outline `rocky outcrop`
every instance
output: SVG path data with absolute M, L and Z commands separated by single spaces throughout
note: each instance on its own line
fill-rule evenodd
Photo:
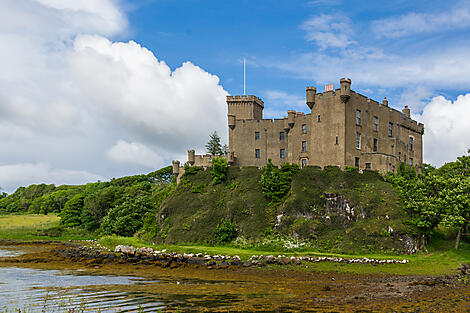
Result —
M 343 220 L 344 223 L 347 223 L 351 221 L 356 221 L 360 219 L 364 219 L 366 216 L 364 209 L 361 207 L 354 207 L 348 202 L 344 196 L 338 194 L 332 193 L 325 193 L 326 210 L 324 218 L 331 219 L 331 217 L 338 217 Z

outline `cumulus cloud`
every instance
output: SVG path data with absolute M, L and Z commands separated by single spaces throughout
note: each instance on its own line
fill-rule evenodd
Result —
M 300 27 L 306 31 L 305 38 L 309 41 L 311 41 L 318 45 L 321 49 L 332 48 L 343 48 L 356 43 L 350 39 L 353 33 L 351 20 L 346 16 L 339 14 L 319 14 L 321 15 L 316 15 L 303 22 Z
M 422 114 L 414 116 L 419 120 L 423 122 L 425 126 L 425 134 L 423 138 L 424 161 L 433 165 L 440 166 L 446 162 L 455 161 L 456 157 L 464 155 L 470 147 L 470 124 L 466 117 L 470 116 L 470 94 L 459 95 L 455 101 L 449 100 L 441 96 L 435 97 L 425 107 Z
M 0 172 L 0 185 L 9 192 L 18 186 L 42 181 L 61 183 L 83 183 L 87 181 L 145 172 L 170 164 L 171 160 L 183 156 L 187 148 L 195 148 L 201 152 L 210 133 L 215 130 L 225 139 L 226 112 L 225 97 L 226 93 L 220 85 L 218 77 L 207 72 L 190 62 L 186 62 L 176 69 L 172 69 L 150 51 L 133 41 L 122 42 L 115 39 L 126 34 L 128 21 L 114 0 L 5 0 L 0 3 L 0 68 Z
M 132 142 L 129 143 L 123 140 L 119 140 L 116 144 L 109 149 L 107 153 L 109 158 L 114 161 L 122 163 L 135 164 L 145 166 L 149 168 L 154 168 L 156 164 L 161 164 L 163 160 L 153 151 L 146 146 L 140 143 Z
M 14 190 L 17 186 L 22 184 L 26 181 L 30 184 L 39 184 L 43 183 L 60 185 L 61 184 L 78 184 L 84 181 L 92 182 L 102 180 L 102 176 L 91 173 L 84 170 L 70 170 L 58 168 L 52 168 L 50 164 L 44 163 L 22 163 L 20 164 L 13 164 L 0 166 L 0 176 L 1 188 L 8 191 Z
M 467 1 L 447 11 L 435 13 L 419 13 L 413 12 L 398 16 L 393 16 L 388 18 L 377 20 L 372 23 L 372 29 L 377 38 L 387 37 L 390 38 L 396 38 L 408 36 L 420 33 L 443 32 L 451 29 L 453 30 L 466 28 L 470 27 L 470 9 Z

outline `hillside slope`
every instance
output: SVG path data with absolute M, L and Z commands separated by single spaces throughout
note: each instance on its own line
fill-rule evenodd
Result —
M 198 170 L 191 174 L 185 174 L 176 189 L 162 204 L 158 210 L 154 240 L 167 243 L 192 243 L 211 242 L 214 238 L 216 227 L 223 220 L 230 220 L 237 226 L 238 236 L 253 242 L 259 241 L 267 235 L 294 238 L 308 242 L 317 249 L 341 252 L 360 252 L 383 251 L 409 253 L 415 249 L 416 243 L 413 238 L 417 231 L 406 224 L 407 216 L 400 207 L 394 188 L 375 172 L 342 171 L 336 167 L 327 167 L 323 170 L 315 167 L 306 167 L 293 176 L 290 193 L 279 203 L 269 203 L 262 194 L 259 182 L 263 170 L 255 167 L 238 168 L 229 167 L 227 181 L 217 185 L 211 185 L 212 180 L 210 171 Z

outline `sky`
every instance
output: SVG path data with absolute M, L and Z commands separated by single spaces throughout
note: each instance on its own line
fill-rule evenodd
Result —
M 393 108 L 402 109 L 404 105 L 410 106 L 413 118 L 425 124 L 424 162 L 439 166 L 465 154 L 470 145 L 470 1 L 411 1 L 271 0 L 178 0 L 0 0 L 0 191 L 12 192 L 18 187 L 35 183 L 78 184 L 153 171 L 170 164 L 173 159 L 185 161 L 187 148 L 202 154 L 211 132 L 217 131 L 225 143 L 227 139 L 225 96 L 243 94 L 243 59 L 246 59 L 246 94 L 255 94 L 265 101 L 265 118 L 282 117 L 289 108 L 309 113 L 305 101 L 305 86 L 314 85 L 320 92 L 326 84 L 333 83 L 337 89 L 341 77 L 351 78 L 353 90 L 378 101 L 386 97 Z

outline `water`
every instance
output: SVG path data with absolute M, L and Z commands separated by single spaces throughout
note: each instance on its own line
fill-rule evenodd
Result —
M 137 312 L 139 307 L 145 308 L 145 312 L 154 312 L 165 308 L 165 304 L 158 300 L 158 296 L 144 292 L 134 292 L 126 291 L 127 286 L 142 284 L 153 284 L 159 282 L 137 277 L 127 276 L 97 275 L 86 275 L 78 271 L 41 270 L 26 268 L 9 267 L 0 269 L 0 307 L 3 311 L 7 308 L 11 310 L 25 308 L 30 312 L 61 312 L 70 309 L 83 307 L 86 311 L 95 312 L 99 309 L 103 312 Z

